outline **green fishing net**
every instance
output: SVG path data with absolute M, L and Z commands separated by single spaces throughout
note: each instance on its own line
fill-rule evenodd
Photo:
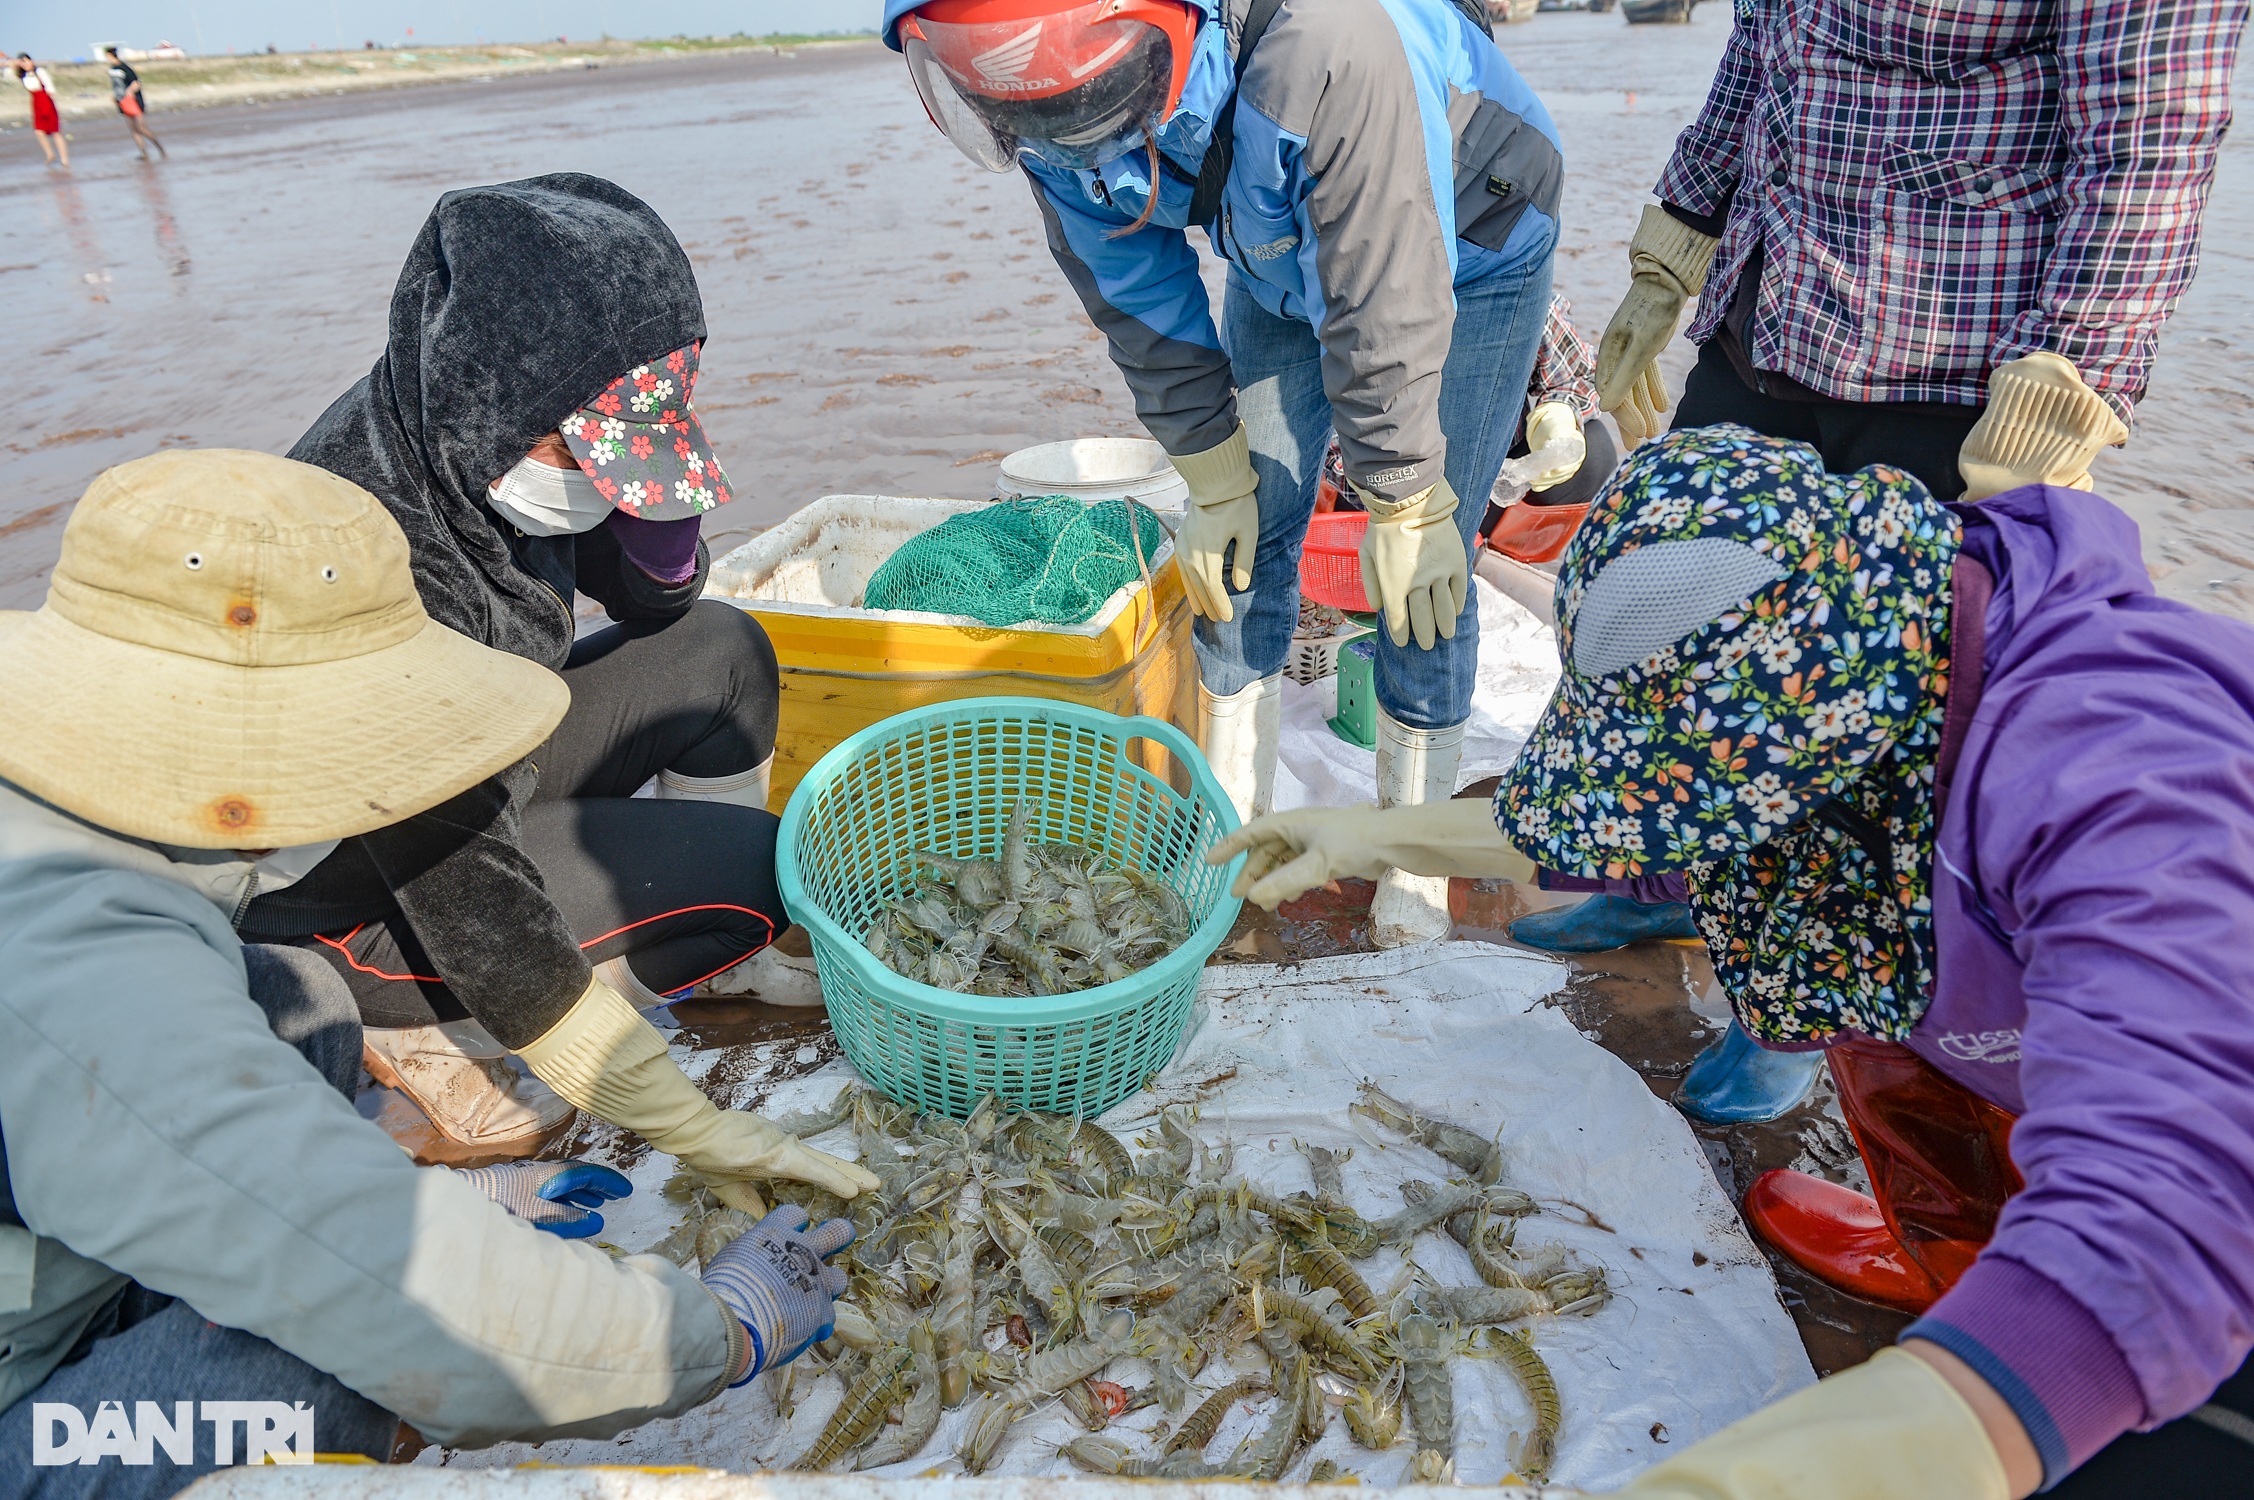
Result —
M 910 539 L 875 571 L 865 590 L 866 607 L 970 616 L 995 627 L 1032 622 L 1067 625 L 1084 623 L 1122 586 L 1143 576 L 1167 535 L 1154 513 L 1137 502 L 1114 500 L 1091 503 L 1062 495 L 1004 500 L 952 518 Z

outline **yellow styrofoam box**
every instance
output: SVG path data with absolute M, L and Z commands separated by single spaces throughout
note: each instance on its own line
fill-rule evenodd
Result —
M 761 622 L 775 648 L 782 683 L 770 807 L 779 812 L 803 775 L 831 748 L 857 730 L 908 709 L 968 697 L 1015 695 L 1067 700 L 1124 715 L 1147 714 L 1193 731 L 1195 669 L 1190 644 L 1190 611 L 1167 544 L 1152 558 L 1150 577 L 1123 587 L 1083 626 L 999 629 L 964 617 L 862 608 L 860 603 L 869 575 L 908 538 L 985 502 L 878 496 L 826 496 L 714 563 L 706 594 L 745 609 Z

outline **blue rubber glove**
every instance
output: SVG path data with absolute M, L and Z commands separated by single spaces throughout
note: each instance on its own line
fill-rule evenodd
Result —
M 512 1215 L 567 1240 L 599 1235 L 605 1225 L 602 1216 L 594 1210 L 605 1202 L 630 1196 L 633 1189 L 627 1178 L 607 1166 L 576 1160 L 554 1161 L 517 1161 L 455 1172 L 458 1177 L 477 1188 Z
M 1676 902 L 1644 904 L 1625 897 L 1597 894 L 1574 906 L 1542 911 L 1515 920 L 1507 930 L 1514 941 L 1547 951 L 1576 953 L 1607 951 L 1652 938 L 1691 939 L 1700 936 L 1687 905 Z
M 850 1221 L 836 1218 L 810 1228 L 804 1208 L 784 1203 L 713 1256 L 704 1269 L 702 1281 L 738 1318 L 752 1339 L 752 1359 L 736 1387 L 764 1371 L 787 1363 L 834 1332 L 834 1301 L 848 1286 L 845 1270 L 824 1263 L 853 1241 L 854 1229 Z

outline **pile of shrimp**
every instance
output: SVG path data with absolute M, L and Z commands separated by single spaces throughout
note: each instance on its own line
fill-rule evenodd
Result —
M 1362 1449 L 1387 1450 L 1407 1436 L 1416 1446 L 1406 1477 L 1431 1483 L 1454 1477 L 1454 1359 L 1500 1359 L 1524 1387 L 1535 1421 L 1510 1449 L 1517 1478 L 1539 1483 L 1550 1471 L 1564 1413 L 1531 1332 L 1547 1319 L 1591 1313 L 1609 1298 L 1603 1268 L 1572 1263 L 1561 1250 L 1520 1250 L 1516 1234 L 1536 1203 L 1505 1183 L 1497 1145 L 1465 1128 L 1422 1115 L 1365 1083 L 1352 1111 L 1427 1147 L 1459 1174 L 1441 1182 L 1403 1181 L 1399 1212 L 1369 1219 L 1345 1200 L 1340 1154 L 1302 1145 L 1312 1189 L 1280 1197 L 1231 1174 L 1231 1148 L 1206 1149 L 1189 1108 L 1162 1109 L 1138 1156 L 1118 1137 L 1088 1121 L 1009 1110 L 990 1097 L 964 1121 L 914 1113 L 873 1092 L 848 1088 L 826 1109 L 777 1123 L 802 1136 L 851 1124 L 861 1159 L 882 1185 L 848 1204 L 798 1182 L 762 1183 L 774 1199 L 854 1221 L 857 1239 L 838 1259 L 850 1278 L 831 1340 L 765 1379 L 785 1421 L 816 1382 L 836 1380 L 843 1394 L 816 1439 L 792 1461 L 807 1470 L 946 1460 L 932 1449 L 945 1410 L 968 1407 L 951 1456 L 970 1474 L 991 1468 L 1026 1414 L 1058 1403 L 1087 1430 L 1057 1449 L 1079 1467 L 1125 1477 L 1282 1479 L 1337 1414 Z M 1413 1266 L 1381 1294 L 1354 1264 L 1433 1229 L 1451 1235 L 1467 1252 L 1480 1284 L 1444 1287 Z M 679 1176 L 666 1191 L 692 1211 L 655 1252 L 699 1265 L 752 1221 Z M 1208 1451 L 1237 1404 L 1265 1404 L 1266 1420 L 1230 1453 Z M 1154 1431 L 1111 1430 L 1118 1417 L 1153 1406 L 1165 1414 Z M 1304 1476 L 1310 1483 L 1359 1477 L 1324 1459 Z M 1147 1375 L 1139 1386 L 1106 1377 L 1128 1363 Z
M 1188 908 L 1170 885 L 1130 865 L 1114 864 L 1080 844 L 1032 840 L 1027 832 L 1033 805 L 1019 800 L 1011 810 L 997 859 L 952 858 L 920 849 L 911 858 L 929 874 L 880 913 L 863 934 L 863 944 L 879 961 L 906 978 L 948 990 L 994 996 L 1052 996 L 1124 979 L 1181 946 L 1191 931 Z

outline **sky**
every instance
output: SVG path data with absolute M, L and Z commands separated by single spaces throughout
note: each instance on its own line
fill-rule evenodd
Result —
M 750 33 L 873 31 L 879 22 L 882 0 L 681 0 L 626 6 L 594 0 L 78 0 L 60 5 L 33 0 L 0 0 L 0 48 L 60 59 L 89 56 L 96 40 L 149 48 L 162 38 L 196 53 L 263 51 L 269 43 L 285 51 L 360 45 L 402 46 L 575 37 Z

